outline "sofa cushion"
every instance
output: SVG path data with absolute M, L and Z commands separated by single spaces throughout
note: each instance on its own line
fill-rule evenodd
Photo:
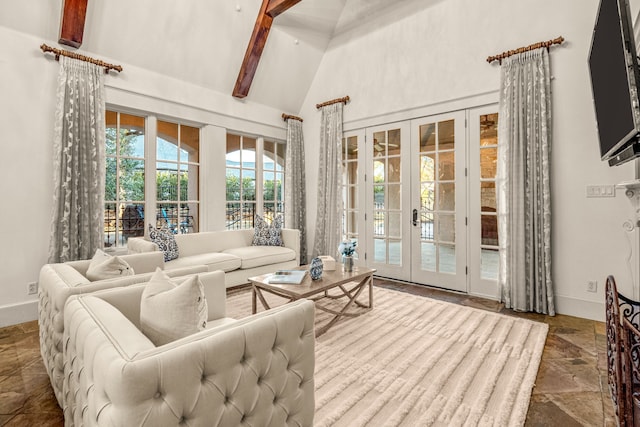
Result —
M 172 280 L 164 271 L 157 269 L 144 289 L 140 304 L 140 325 L 143 332 L 156 346 L 162 345 L 197 332 L 206 328 L 208 310 L 203 285 L 197 275 L 189 276 L 180 283 Z
M 112 256 L 99 249 L 97 249 L 92 259 L 86 272 L 86 276 L 89 280 L 94 281 L 119 277 L 134 275 L 135 273 L 133 268 L 124 260 L 117 256 Z
M 246 269 L 284 262 L 296 259 L 296 253 L 291 249 L 285 247 L 275 246 L 246 246 L 248 247 L 233 248 L 224 250 L 223 253 L 234 255 L 241 259 L 241 269 Z
M 241 259 L 237 256 L 219 252 L 212 252 L 210 253 L 205 253 L 183 257 L 182 256 L 166 264 L 167 269 L 171 269 L 195 265 L 206 265 L 209 271 L 220 270 L 226 272 L 235 270 L 241 268 Z
M 282 235 L 283 220 L 282 215 L 277 215 L 272 222 L 272 224 L 268 224 L 261 216 L 256 214 L 254 221 L 255 226 L 254 231 L 253 246 L 284 246 L 282 239 Z
M 157 245 L 164 255 L 164 262 L 169 261 L 178 258 L 179 254 L 178 247 L 173 234 L 170 230 L 166 229 L 158 229 L 149 224 L 149 237 L 151 241 Z

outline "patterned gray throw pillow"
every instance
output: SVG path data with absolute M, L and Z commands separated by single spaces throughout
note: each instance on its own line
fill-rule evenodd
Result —
M 282 215 L 277 215 L 270 226 L 260 215 L 255 215 L 254 226 L 254 231 L 253 246 L 284 246 L 281 235 L 283 224 L 283 219 Z
M 154 228 L 150 223 L 149 225 L 149 237 L 151 241 L 157 245 L 164 255 L 164 262 L 169 261 L 178 258 L 179 254 L 178 247 L 172 232 L 168 229 L 165 228 L 159 229 Z

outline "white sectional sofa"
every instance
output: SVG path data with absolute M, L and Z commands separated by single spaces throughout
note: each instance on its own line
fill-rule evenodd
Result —
M 164 269 L 165 264 L 162 253 L 158 252 L 143 254 L 124 255 L 119 258 L 124 260 L 134 269 L 135 275 L 94 281 L 90 280 L 85 276 L 91 260 L 86 260 L 44 265 L 40 271 L 39 280 L 39 305 L 38 309 L 39 323 L 40 347 L 43 362 L 50 379 L 58 403 L 62 406 L 63 362 L 63 345 L 62 338 L 64 330 L 64 306 L 68 298 L 73 295 L 90 293 L 100 290 L 127 286 L 148 281 L 156 268 Z M 169 276 L 174 277 L 207 272 L 207 267 L 203 265 L 194 265 L 184 268 L 177 268 L 166 272 Z
M 209 271 L 221 270 L 225 272 L 225 285 L 229 287 L 248 283 L 248 277 L 269 273 L 281 269 L 291 269 L 299 266 L 300 255 L 299 242 L 299 230 L 293 229 L 282 229 L 282 240 L 285 246 L 252 246 L 254 234 L 254 229 L 242 229 L 174 235 L 178 247 L 179 258 L 165 262 L 165 270 L 197 265 L 206 265 Z M 160 251 L 156 244 L 142 237 L 128 239 L 128 250 L 130 254 Z
M 156 347 L 140 330 L 140 302 L 144 286 L 132 286 L 71 297 L 65 307 L 65 359 L 64 404 L 65 426 L 150 426 L 157 427 L 183 425 L 202 426 L 312 426 L 314 415 L 314 303 L 302 300 L 235 321 L 225 317 L 224 311 L 209 304 L 209 321 L 205 330 Z M 219 299 L 207 295 L 207 301 Z

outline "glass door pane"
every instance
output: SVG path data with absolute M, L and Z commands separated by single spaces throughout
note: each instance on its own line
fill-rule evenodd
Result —
M 446 121 L 427 123 L 419 126 L 420 143 L 419 164 L 420 169 L 419 184 L 421 190 L 419 212 L 422 255 L 422 263 L 428 271 L 456 274 L 455 242 L 455 198 L 456 194 L 455 173 L 455 135 L 454 120 L 444 120 Z

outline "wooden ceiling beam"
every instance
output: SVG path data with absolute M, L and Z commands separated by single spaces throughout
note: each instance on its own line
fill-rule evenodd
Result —
M 77 48 L 81 46 L 83 40 L 86 12 L 88 0 L 63 0 L 60 35 L 59 43 Z
M 287 10 L 301 1 L 302 0 L 270 0 L 266 12 L 268 14 L 273 18 L 274 18 Z
M 256 20 L 254 27 L 236 82 L 233 92 L 233 96 L 239 98 L 243 98 L 247 96 L 253 79 L 273 21 L 273 18 L 266 13 L 270 0 L 263 0 L 260 11 Z
M 235 98 L 243 98 L 247 96 L 257 69 L 274 18 L 302 0 L 263 0 L 243 61 L 232 93 Z

